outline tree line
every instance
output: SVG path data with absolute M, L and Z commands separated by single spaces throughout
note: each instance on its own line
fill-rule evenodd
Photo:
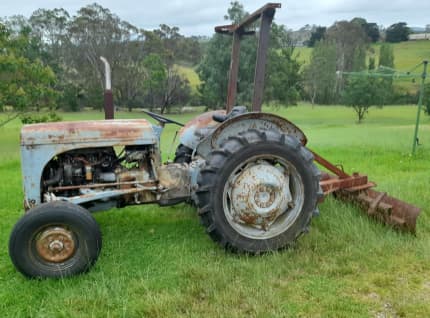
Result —
M 99 60 L 100 55 L 106 57 L 111 64 L 114 101 L 116 106 L 132 109 L 138 107 L 157 109 L 162 113 L 169 111 L 173 106 L 202 105 L 212 108 L 225 108 L 232 39 L 227 35 L 215 34 L 208 39 L 182 36 L 178 27 L 161 24 L 159 28 L 152 31 L 141 29 L 123 20 L 106 8 L 95 3 L 81 8 L 73 17 L 64 9 L 38 9 L 29 18 L 14 16 L 0 21 L 0 78 L 0 111 L 10 108 L 18 112 L 45 107 L 70 111 L 78 111 L 86 107 L 101 109 L 103 104 L 104 76 L 103 64 Z M 379 69 L 389 75 L 394 65 L 394 54 L 389 44 L 382 44 L 378 50 L 369 45 L 380 39 L 380 31 L 375 23 L 369 23 L 363 18 L 355 18 L 350 21 L 338 21 L 331 26 L 314 28 L 308 44 L 313 47 L 309 64 L 303 65 L 296 50 L 294 35 L 283 26 L 274 22 L 272 25 L 264 94 L 265 103 L 271 105 L 294 105 L 300 100 L 308 100 L 313 104 L 332 104 L 343 103 L 353 106 L 361 122 L 370 106 L 395 102 L 396 94 L 391 77 L 375 78 L 351 78 L 341 75 L 347 72 Z M 249 105 L 251 101 L 258 37 L 258 32 L 242 38 L 237 93 L 237 104 Z M 238 23 L 249 14 L 238 1 L 232 1 L 224 18 L 230 23 Z M 188 79 L 178 72 L 178 65 L 186 65 L 195 69 L 201 81 L 197 91 L 191 89 Z M 399 36 L 398 30 L 407 26 L 400 22 L 385 30 L 385 38 L 389 39 L 391 30 Z M 258 31 L 258 22 L 250 28 Z
M 20 111 L 31 106 L 37 110 L 42 106 L 55 107 L 71 111 L 77 111 L 87 106 L 101 108 L 103 104 L 104 67 L 99 58 L 104 55 L 111 64 L 115 105 L 130 109 L 144 105 L 150 108 L 160 108 L 163 113 L 174 105 L 188 103 L 192 96 L 188 80 L 178 72 L 177 63 L 192 64 L 201 59 L 202 51 L 198 37 L 186 37 L 181 35 L 178 28 L 162 24 L 159 29 L 151 31 L 140 29 L 129 23 L 98 4 L 92 4 L 82 8 L 72 17 L 65 9 L 39 9 L 28 18 L 17 16 L 10 17 L 0 22 L 0 39 L 3 50 L 0 54 L 0 75 L 2 79 L 0 90 L 0 105 L 8 105 Z

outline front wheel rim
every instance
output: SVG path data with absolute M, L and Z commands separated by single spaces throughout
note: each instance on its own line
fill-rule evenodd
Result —
M 38 231 L 34 237 L 34 242 L 35 252 L 37 253 L 37 257 L 45 263 L 56 263 L 54 264 L 63 263 L 70 259 L 75 255 L 77 248 L 77 242 L 74 233 L 64 226 L 57 225 L 47 227 Z

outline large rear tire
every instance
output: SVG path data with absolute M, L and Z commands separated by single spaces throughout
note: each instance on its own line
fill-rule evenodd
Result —
M 42 204 L 28 211 L 17 223 L 11 233 L 9 244 L 9 253 L 15 267 L 24 275 L 31 278 L 56 278 L 65 277 L 82 273 L 88 270 L 96 261 L 101 250 L 102 242 L 101 234 L 98 224 L 87 210 L 77 205 L 66 202 L 59 201 Z
M 199 188 L 196 193 L 201 220 L 211 238 L 226 249 L 239 252 L 258 253 L 277 250 L 286 247 L 295 241 L 302 233 L 307 231 L 313 214 L 317 211 L 317 203 L 321 193 L 319 185 L 320 172 L 313 162 L 313 155 L 296 139 L 271 130 L 264 131 L 251 129 L 237 136 L 228 138 L 219 149 L 212 151 L 206 162 L 206 166 L 201 172 L 198 180 Z

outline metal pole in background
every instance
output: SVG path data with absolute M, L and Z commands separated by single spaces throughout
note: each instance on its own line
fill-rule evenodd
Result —
M 424 61 L 423 62 L 423 68 L 422 79 L 420 89 L 420 93 L 419 97 L 417 114 L 416 123 L 415 129 L 413 142 L 412 155 L 416 154 L 415 153 L 416 147 L 418 143 L 418 131 L 420 119 L 421 109 L 423 101 L 425 84 L 425 78 L 426 80 L 428 61 L 426 60 Z
M 105 119 L 114 119 L 114 112 L 113 97 L 111 85 L 111 69 L 109 64 L 106 58 L 102 56 L 101 55 L 100 60 L 104 63 L 105 69 L 105 86 L 104 99 L 104 103 Z

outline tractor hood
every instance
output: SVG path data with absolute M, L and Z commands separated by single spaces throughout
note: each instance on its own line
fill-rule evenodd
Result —
M 49 145 L 50 144 L 93 144 L 109 142 L 113 145 L 117 145 L 126 143 L 137 144 L 153 144 L 158 142 L 157 136 L 153 129 L 152 125 L 145 119 L 138 119 L 134 120 L 106 120 L 63 122 L 24 125 L 21 131 L 21 146 Z

